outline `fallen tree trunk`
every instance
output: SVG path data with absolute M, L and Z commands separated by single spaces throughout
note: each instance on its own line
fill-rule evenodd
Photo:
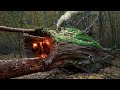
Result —
M 44 69 L 42 65 L 42 60 L 41 60 L 37 58 L 25 58 L 27 59 L 15 60 L 0 60 L 0 79 L 9 79 L 10 78 L 19 76 L 27 74 L 36 72 L 40 71 L 44 71 L 42 70 Z
M 69 65 L 72 64 L 82 69 L 82 70 L 89 71 L 96 71 L 91 69 L 95 69 L 98 70 L 98 69 L 103 67 L 103 65 L 109 62 L 109 64 L 112 58 L 112 54 L 111 56 L 110 52 L 100 49 L 93 48 L 89 47 L 87 47 L 76 45 L 69 43 L 61 42 L 59 43 L 54 43 L 51 49 L 51 51 L 47 58 L 43 59 L 39 58 L 24 58 L 20 60 L 0 60 L 0 79 L 7 79 L 20 76 L 37 72 L 41 72 L 53 69 L 53 68 L 64 67 Z M 87 67 L 83 65 L 88 65 Z M 98 65 L 96 66 L 94 68 L 94 65 Z
M 52 38 L 52 36 L 48 34 L 50 33 L 45 32 L 41 29 L 34 30 L 32 29 L 29 30 L 27 29 L 12 28 L 8 27 L 0 26 L 0 31 L 19 32 L 24 32 L 28 33 L 27 35 L 23 35 L 24 37 L 24 48 L 27 58 L 24 58 L 20 60 L 0 60 L 0 79 L 7 79 L 20 76 L 37 72 L 41 72 L 50 70 L 56 68 L 64 67 L 75 66 L 76 68 L 86 72 L 93 72 L 98 70 L 110 64 L 112 59 L 113 59 L 114 55 L 112 55 L 112 53 L 102 48 L 97 48 L 93 45 L 94 46 L 83 46 L 76 44 L 73 43 L 60 41 L 58 42 Z M 44 37 L 47 38 L 51 39 L 50 46 L 49 54 L 47 54 L 47 57 L 43 59 L 39 56 L 44 52 L 40 53 L 37 53 L 37 54 L 32 51 L 32 46 L 34 42 L 36 42 L 40 43 L 41 40 L 44 40 Z M 98 46 L 100 45 L 98 44 L 97 44 Z M 45 47 L 44 49 L 46 49 Z

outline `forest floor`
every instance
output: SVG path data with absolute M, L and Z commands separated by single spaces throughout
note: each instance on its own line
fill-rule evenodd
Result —
M 74 73 L 66 72 L 57 68 L 50 71 L 44 72 L 40 72 L 32 74 L 22 76 L 13 78 L 11 79 L 120 79 L 120 56 L 119 58 L 115 58 L 112 62 L 112 66 L 108 67 L 105 68 L 100 70 L 99 72 L 95 73 L 89 73 L 91 74 L 87 73 Z

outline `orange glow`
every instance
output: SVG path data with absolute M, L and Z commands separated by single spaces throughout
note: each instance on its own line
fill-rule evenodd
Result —
M 33 43 L 33 48 L 37 48 L 37 43 Z
M 42 42 L 45 43 L 50 47 L 50 40 L 46 39 Z
M 42 43 L 44 42 L 40 42 L 40 46 L 42 47 Z
M 47 56 L 47 54 L 43 53 L 39 56 L 41 56 L 41 58 L 46 58 Z
M 45 43 L 48 45 L 50 45 L 50 42 L 47 40 L 45 40 Z
M 33 48 L 32 48 L 35 53 L 35 55 L 38 55 L 36 56 L 40 55 L 38 56 L 43 59 L 46 58 L 49 53 L 51 45 L 52 40 L 50 38 L 46 38 L 37 42 L 34 42 L 32 45 Z

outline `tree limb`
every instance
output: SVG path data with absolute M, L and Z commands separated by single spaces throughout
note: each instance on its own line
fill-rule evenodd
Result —
M 98 15 L 94 21 L 82 32 L 86 32 L 87 30 L 91 30 L 90 29 L 95 23 L 96 22 L 100 19 L 98 18 L 102 18 L 98 16 L 100 15 Z
M 34 32 L 36 30 L 32 29 L 28 29 L 18 28 L 8 27 L 4 26 L 0 26 L 0 31 L 15 32 L 26 33 Z

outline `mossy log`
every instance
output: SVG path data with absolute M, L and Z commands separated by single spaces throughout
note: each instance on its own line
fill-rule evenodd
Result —
M 32 29 L 31 32 L 30 32 L 26 30 L 26 32 L 29 32 L 28 35 L 33 35 L 33 37 L 24 37 L 24 41 L 25 43 L 24 47 L 27 58 L 24 58 L 20 60 L 0 60 L 0 79 L 9 79 L 11 78 L 20 76 L 37 72 L 41 72 L 50 70 L 54 68 L 68 67 L 72 65 L 81 70 L 87 72 L 93 72 L 99 70 L 99 69 L 104 67 L 110 64 L 110 63 L 114 56 L 112 53 L 107 50 L 105 50 L 102 48 L 90 47 L 86 46 L 82 46 L 68 42 L 64 42 L 62 41 L 58 42 L 54 40 L 53 41 L 51 44 L 50 51 L 47 57 L 44 59 L 40 57 L 39 58 L 39 54 L 35 56 L 33 52 L 32 51 L 32 44 L 35 40 L 39 40 L 34 38 L 37 38 L 34 36 L 46 37 L 47 34 L 47 37 L 51 37 L 51 36 L 38 29 L 37 31 L 36 29 L 34 33 Z M 14 32 L 14 30 L 13 29 L 9 29 L 5 27 L 5 30 L 2 26 L 1 30 L 4 31 L 8 31 L 10 30 Z M 16 29 L 15 30 L 16 32 Z

